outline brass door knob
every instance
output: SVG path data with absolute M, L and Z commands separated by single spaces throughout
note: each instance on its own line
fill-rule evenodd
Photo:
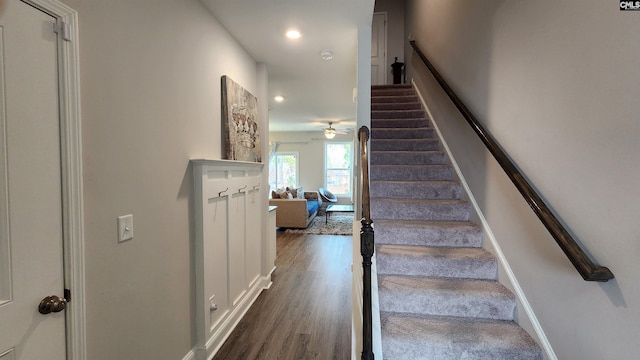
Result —
M 67 304 L 67 300 L 56 295 L 52 295 L 44 298 L 40 303 L 38 309 L 41 314 L 48 314 L 52 312 L 56 313 L 61 311 L 65 309 Z

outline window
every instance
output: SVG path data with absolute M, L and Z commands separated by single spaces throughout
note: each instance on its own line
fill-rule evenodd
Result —
M 288 187 L 297 187 L 298 179 L 298 153 L 293 152 L 291 153 L 276 153 L 271 157 L 269 165 L 269 183 L 271 190 Z
M 352 143 L 347 143 L 331 142 L 325 144 L 325 180 L 326 188 L 331 192 L 337 195 L 350 195 L 352 190 Z

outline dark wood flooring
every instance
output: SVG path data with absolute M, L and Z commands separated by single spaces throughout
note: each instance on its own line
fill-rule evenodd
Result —
M 276 269 L 272 275 L 273 286 L 268 290 L 263 291 L 214 358 L 214 360 L 263 359 L 301 360 L 308 359 L 330 359 L 343 360 L 351 358 L 351 265 L 352 259 L 351 236 L 292 234 L 278 231 L 277 236 L 277 250 Z

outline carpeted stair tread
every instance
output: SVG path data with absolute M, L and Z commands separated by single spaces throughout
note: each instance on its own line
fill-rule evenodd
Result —
M 374 104 L 397 103 L 412 103 L 419 102 L 418 96 L 414 95 L 390 95 L 376 96 L 372 94 L 371 101 L 372 105 Z
M 463 189 L 442 149 L 438 136 L 411 85 L 372 86 L 371 99 L 370 177 L 371 215 L 375 232 L 375 261 L 377 270 L 383 353 L 375 356 L 389 360 L 427 359 L 432 360 L 464 359 L 519 360 L 542 360 L 542 351 L 532 338 L 513 321 L 516 304 L 515 296 L 497 280 L 498 264 L 494 255 L 482 248 L 483 228 L 470 222 L 471 204 L 463 199 Z
M 378 90 L 372 90 L 371 94 L 372 100 L 376 97 L 389 96 L 414 96 L 415 94 L 412 89 L 380 89 Z
M 387 92 L 408 92 L 410 94 L 416 95 L 412 88 L 411 84 L 387 84 L 385 85 L 373 85 L 371 88 L 372 93 Z
M 421 139 L 434 138 L 435 133 L 433 128 L 427 127 L 422 128 L 389 128 L 371 129 L 371 139 Z
M 413 88 L 412 84 L 383 84 L 379 85 L 373 85 L 371 86 L 372 90 L 381 89 L 413 89 Z
M 370 178 L 372 181 L 379 180 L 401 180 L 412 181 L 423 180 L 427 181 L 432 180 L 453 180 L 453 170 L 451 166 L 447 165 L 370 165 Z
M 444 152 L 440 151 L 370 151 L 370 164 L 387 165 L 418 165 L 422 164 L 429 165 L 439 164 L 442 165 L 446 164 L 446 157 Z
M 403 276 L 394 275 L 383 275 L 378 280 L 380 310 L 401 313 L 415 313 L 431 315 L 482 318 L 500 320 L 513 320 L 516 303 L 514 294 L 497 281 L 458 279 L 449 279 Z
M 372 129 L 397 128 L 421 128 L 430 127 L 430 123 L 428 119 L 424 118 L 415 118 L 413 119 L 372 119 Z
M 473 279 L 495 280 L 497 275 L 497 263 L 494 255 L 480 248 L 432 247 L 379 244 L 376 247 L 377 256 L 376 257 L 378 276 L 388 274 L 433 277 Z
M 430 138 L 428 139 L 404 139 L 400 140 L 396 139 L 370 139 L 370 147 L 371 151 L 423 151 L 440 150 L 440 141 L 434 138 Z
M 455 181 L 370 181 L 370 196 L 373 198 L 404 198 L 427 199 L 459 199 L 462 192 L 462 187 L 460 183 Z
M 414 118 L 425 117 L 426 113 L 421 109 L 416 110 L 379 110 L 371 111 L 371 119 L 395 119 Z
M 374 97 L 388 96 L 415 96 L 415 91 L 414 93 L 413 89 L 407 88 L 394 88 L 392 89 L 372 89 L 371 93 L 372 101 Z
M 375 220 L 380 219 L 407 220 L 423 220 L 446 221 L 468 221 L 470 217 L 470 213 L 471 207 L 469 202 L 465 200 L 445 199 L 446 200 L 434 199 L 405 199 L 383 198 L 371 198 L 370 205 L 371 218 Z
M 372 101 L 371 108 L 372 111 L 381 110 L 417 110 L 422 108 L 421 103 L 417 102 L 396 102 L 374 103 Z
M 390 95 L 393 96 L 405 95 L 410 96 L 417 96 L 414 90 L 410 84 L 390 84 L 388 85 L 377 85 L 371 87 L 371 97 L 380 96 L 386 96 Z
M 472 247 L 479 248 L 482 246 L 483 236 L 482 229 L 476 224 L 469 222 L 456 221 L 456 222 L 432 221 L 388 220 L 382 220 L 380 219 L 375 221 L 374 225 L 375 233 L 375 240 L 377 244 L 413 245 L 418 246 L 464 247 Z
M 542 360 L 542 352 L 534 340 L 521 328 L 515 322 L 508 321 L 459 318 L 453 317 L 423 316 L 382 312 L 381 317 L 383 337 L 383 352 L 385 360 L 406 360 L 421 359 L 438 360 L 461 359 L 492 360 Z

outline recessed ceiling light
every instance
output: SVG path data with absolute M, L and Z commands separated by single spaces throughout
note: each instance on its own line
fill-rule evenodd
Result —
M 320 53 L 321 58 L 326 61 L 328 61 L 332 59 L 333 58 L 333 54 L 332 51 L 328 50 L 322 50 Z
M 277 96 L 275 96 L 274 99 L 276 102 L 280 103 L 284 101 L 284 97 L 279 95 Z
M 303 35 L 297 30 L 293 29 L 286 31 L 286 37 L 290 39 L 298 39 Z

